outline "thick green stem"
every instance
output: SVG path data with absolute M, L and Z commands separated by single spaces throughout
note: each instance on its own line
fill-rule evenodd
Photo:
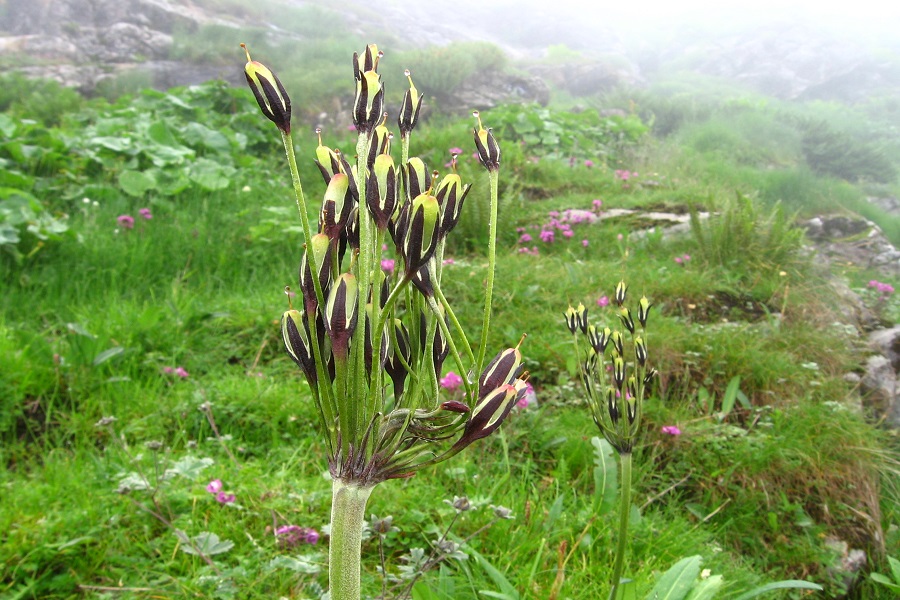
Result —
M 331 600 L 359 600 L 361 596 L 361 586 L 360 582 L 361 544 L 366 505 L 375 485 L 365 486 L 336 479 L 333 482 L 333 492 L 331 522 L 331 534 L 329 548 L 329 588 Z
M 617 547 L 611 588 L 609 600 L 616 600 L 620 592 L 620 582 L 624 565 L 624 556 L 626 549 L 628 528 L 631 505 L 631 484 L 632 456 L 630 452 L 620 454 L 621 484 L 621 490 L 619 512 L 619 526 Z
M 483 367 L 486 348 L 488 342 L 487 338 L 490 325 L 496 258 L 496 234 L 498 214 L 498 170 L 489 170 L 490 194 L 489 244 L 488 253 L 488 270 L 485 294 L 485 302 L 480 344 L 478 358 L 475 368 L 476 377 L 480 374 Z

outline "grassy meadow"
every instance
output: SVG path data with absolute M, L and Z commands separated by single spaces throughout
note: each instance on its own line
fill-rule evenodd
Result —
M 409 478 L 378 485 L 368 506 L 373 518 L 393 517 L 388 533 L 370 535 L 363 547 L 363 591 L 369 597 L 430 599 L 596 599 L 606 593 L 615 547 L 615 464 L 603 449 L 575 374 L 577 361 L 562 315 L 570 304 L 584 303 L 597 323 L 618 318 L 607 303 L 620 279 L 653 303 L 647 338 L 652 365 L 659 370 L 635 454 L 633 505 L 625 571 L 636 597 L 649 597 L 663 573 L 683 558 L 700 555 L 704 579 L 721 576 L 718 598 L 735 598 L 775 580 L 800 579 L 822 585 L 822 592 L 775 591 L 763 597 L 893 599 L 897 592 L 869 577 L 892 572 L 888 557 L 900 558 L 900 470 L 898 438 L 862 412 L 853 374 L 866 359 L 865 335 L 849 323 L 828 278 L 844 280 L 888 326 L 900 316 L 894 296 L 873 294 L 866 282 L 900 283 L 858 265 L 836 265 L 830 272 L 814 261 L 793 219 L 823 212 L 858 213 L 876 221 L 896 245 L 900 240 L 900 220 L 865 202 L 868 195 L 897 195 L 897 139 L 881 134 L 897 115 L 874 103 L 870 106 L 789 105 L 715 82 L 692 82 L 693 97 L 674 83 L 641 90 L 618 90 L 585 103 L 631 109 L 625 116 L 599 117 L 597 110 L 504 106 L 481 113 L 503 147 L 499 243 L 491 353 L 520 340 L 537 401 L 512 413 L 499 432 L 448 462 Z M 128 598 L 317 598 L 327 589 L 326 540 L 331 488 L 309 386 L 283 349 L 278 318 L 288 305 L 284 286 L 295 286 L 303 241 L 277 131 L 260 115 L 249 91 L 214 83 L 166 92 L 143 91 L 113 99 L 83 100 L 55 86 L 8 77 L 0 88 L 0 532 L 0 597 L 7 599 Z M 486 271 L 484 214 L 488 179 L 473 157 L 472 119 L 435 113 L 412 134 L 412 150 L 439 172 L 460 147 L 458 172 L 473 185 L 444 273 L 444 287 L 467 331 L 479 331 Z M 294 123 L 301 176 L 313 213 L 325 187 L 313 161 L 316 122 L 301 110 Z M 677 236 L 649 230 L 641 213 L 591 220 L 624 208 L 714 215 Z M 836 565 L 847 548 L 866 551 L 865 565 L 852 590 Z M 323 143 L 353 153 L 355 134 L 340 126 L 324 129 Z M 319 541 L 275 533 L 289 525 L 315 530 Z M 462 544 L 451 556 L 432 551 L 444 535 Z M 335 85 L 325 68 L 298 86 Z M 476 508 L 458 515 L 449 501 L 466 495 Z M 498 519 L 490 506 L 509 507 L 514 519 Z M 352 73 L 340 73 L 350 90 Z

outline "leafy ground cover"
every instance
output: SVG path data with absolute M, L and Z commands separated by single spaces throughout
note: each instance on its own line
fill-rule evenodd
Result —
M 867 569 L 887 573 L 899 542 L 897 440 L 867 422 L 846 374 L 857 370 L 865 355 L 859 333 L 842 321 L 824 274 L 812 264 L 785 210 L 756 196 L 749 170 L 733 157 L 706 153 L 697 131 L 682 142 L 648 136 L 653 120 L 636 116 L 606 120 L 504 107 L 495 114 L 503 150 L 501 229 L 492 347 L 506 347 L 528 333 L 523 349 L 537 401 L 516 411 L 498 435 L 446 466 L 379 487 L 370 503 L 374 523 L 364 548 L 364 593 L 396 597 L 411 584 L 413 598 L 597 598 L 611 575 L 614 549 L 615 463 L 601 445 L 576 380 L 576 361 L 562 315 L 569 303 L 586 303 L 594 319 L 616 319 L 608 300 L 620 278 L 655 303 L 648 343 L 661 380 L 646 408 L 645 427 L 635 457 L 632 528 L 626 572 L 644 598 L 667 570 L 683 558 L 700 554 L 704 578 L 722 576 L 720 597 L 731 598 L 776 579 L 804 579 L 821 584 L 826 598 L 845 594 L 840 542 L 867 551 Z M 0 596 L 14 598 L 117 597 L 318 598 L 324 585 L 323 527 L 328 521 L 330 490 L 308 387 L 281 348 L 278 317 L 287 304 L 283 286 L 294 284 L 302 242 L 278 146 L 247 93 L 214 84 L 167 92 L 146 92 L 111 103 L 77 103 L 53 120 L 12 110 L 0 116 L 0 269 L 4 288 L 0 307 Z M 445 288 L 470 332 L 479 321 L 485 268 L 478 211 L 488 188 L 474 164 L 470 121 L 437 117 L 416 134 L 430 164 L 441 170 L 460 147 L 458 171 L 474 184 L 463 220 L 467 241 L 449 250 Z M 651 207 L 686 213 L 703 207 L 719 214 L 682 237 L 643 232 L 639 217 L 592 220 L 615 208 Z M 298 135 L 301 175 L 312 198 L 325 188 L 311 158 L 316 138 Z M 858 598 L 891 598 L 893 591 L 863 577 L 851 592 Z M 562 155 L 554 137 L 574 126 L 583 135 Z M 325 131 L 327 145 L 352 149 L 352 133 Z M 886 315 L 896 314 L 893 297 L 880 292 L 871 302 Z M 855 268 L 843 275 L 861 289 L 876 274 Z M 463 545 L 446 554 L 433 550 L 451 525 L 449 538 Z M 462 512 L 451 504 L 463 495 L 476 507 Z M 492 505 L 510 508 L 513 519 L 499 518 Z

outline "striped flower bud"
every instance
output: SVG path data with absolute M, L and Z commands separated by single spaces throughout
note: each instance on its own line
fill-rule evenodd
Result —
M 628 378 L 626 385 L 627 392 L 629 398 L 637 398 L 637 381 L 635 376 L 631 374 Z
M 627 399 L 626 400 L 626 407 L 628 420 L 630 425 L 634 425 L 638 415 L 638 410 L 639 406 L 636 397 L 632 397 Z
M 502 385 L 512 383 L 520 374 L 522 370 L 521 362 L 522 358 L 521 351 L 516 347 L 504 350 L 498 353 L 485 368 L 479 379 L 478 395 L 479 399 Z
M 409 214 L 407 224 L 403 233 L 402 245 L 399 250 L 405 262 L 405 277 L 410 280 L 415 274 L 417 270 L 424 266 L 434 253 L 438 241 L 440 209 L 436 197 L 426 194 L 420 194 L 409 206 Z
M 564 315 L 566 324 L 567 327 L 572 334 L 575 334 L 579 328 L 579 316 L 576 308 L 570 305 L 569 306 Z
M 240 44 L 245 51 L 248 61 L 244 67 L 244 71 L 247 82 L 263 114 L 277 126 L 285 134 L 290 134 L 291 104 L 289 96 L 278 78 L 272 71 L 260 63 L 251 59 L 246 44 Z
M 369 139 L 368 145 L 366 166 L 371 168 L 374 163 L 377 156 L 383 154 L 390 154 L 390 145 L 393 135 L 388 129 L 385 124 L 389 113 L 383 112 L 381 121 L 373 130 Z
M 333 176 L 341 170 L 340 158 L 339 153 L 322 144 L 321 129 L 317 127 L 316 132 L 318 139 L 318 145 L 315 151 L 316 158 L 315 163 L 319 169 L 327 186 Z
M 411 201 L 420 195 L 428 191 L 431 185 L 431 174 L 428 170 L 424 162 L 418 157 L 411 157 L 403 169 L 403 183 L 407 200 Z
M 635 331 L 635 325 L 633 317 L 630 310 L 626 307 L 620 307 L 619 315 L 624 327 L 633 335 Z
M 622 356 L 624 352 L 624 338 L 620 331 L 613 331 L 610 336 L 610 342 L 612 343 L 614 351 L 616 356 Z
M 524 395 L 527 389 L 526 383 L 522 380 L 517 379 L 511 384 L 505 384 L 493 390 L 480 399 L 472 410 L 471 415 L 465 426 L 463 434 L 458 441 L 454 444 L 453 449 L 462 449 L 477 440 L 486 437 L 498 429 L 513 407 Z
M 454 173 L 443 177 L 437 187 L 435 195 L 441 206 L 441 235 L 444 237 L 452 231 L 459 221 L 465 198 L 471 188 L 470 184 L 462 185 L 460 177 Z
M 615 389 L 608 388 L 606 392 L 607 400 L 607 408 L 610 419 L 614 426 L 618 422 L 620 415 Z
M 495 171 L 499 170 L 501 152 L 498 144 L 491 130 L 483 127 L 480 116 L 479 111 L 474 111 L 473 116 L 477 119 L 478 125 L 474 130 L 474 139 L 480 162 L 489 171 Z
M 412 80 L 410 71 L 407 69 L 404 73 L 408 80 L 410 87 L 404 94 L 398 118 L 398 126 L 402 137 L 408 137 L 410 133 L 416 125 L 424 96 L 424 94 L 419 94 Z
M 282 337 L 286 350 L 293 361 L 301 368 L 310 384 L 316 386 L 317 377 L 312 349 L 310 343 L 309 330 L 303 315 L 300 311 L 292 309 L 285 312 L 282 317 L 281 324 Z
M 648 355 L 646 344 L 641 336 L 637 336 L 634 341 L 635 353 L 635 357 L 638 364 L 642 367 L 645 365 Z
M 614 299 L 617 305 L 621 307 L 625 302 L 627 290 L 628 286 L 626 285 L 624 281 L 620 281 L 617 285 L 615 289 Z
M 579 303 L 578 307 L 576 309 L 577 322 L 578 328 L 582 331 L 583 335 L 587 333 L 588 325 L 588 312 L 586 308 L 583 303 Z
M 588 328 L 588 339 L 594 351 L 598 355 L 602 355 L 605 351 L 606 347 L 610 340 L 611 331 L 609 327 L 607 327 L 601 330 L 592 324 Z
M 396 171 L 392 157 L 388 154 L 380 154 L 375 158 L 373 167 L 369 174 L 366 189 L 366 204 L 373 218 L 377 228 L 382 231 L 386 230 L 397 205 L 398 192 Z
M 337 173 L 332 178 L 325 192 L 320 219 L 320 231 L 336 242 L 346 226 L 353 205 L 352 198 L 349 193 L 349 177 L 343 173 Z
M 646 325 L 649 314 L 649 311 L 652 305 L 646 297 L 647 296 L 642 296 L 639 302 L 638 316 L 638 320 L 642 328 L 646 328 Z
M 357 85 L 353 114 L 354 124 L 360 133 L 367 134 L 375 127 L 382 118 L 384 103 L 384 89 L 377 71 L 377 64 L 381 54 L 375 45 L 369 45 L 363 57 L 354 54 L 354 62 Z
M 314 277 L 318 279 L 320 288 L 326 295 L 332 272 L 331 266 L 332 258 L 332 243 L 325 234 L 314 234 L 308 243 L 301 260 L 299 282 L 306 310 L 313 313 L 319 308 L 315 288 Z
M 620 356 L 615 356 L 613 359 L 613 379 L 616 386 L 619 391 L 622 391 L 626 376 L 626 367 L 624 359 Z
M 407 366 L 411 366 L 412 356 L 408 330 L 401 320 L 395 318 L 393 324 L 394 334 L 390 341 L 390 346 L 387 355 L 387 359 L 384 366 L 385 370 L 391 378 L 394 386 L 394 393 L 395 399 L 399 399 L 403 394 L 405 382 L 408 373 Z
M 651 384 L 653 379 L 657 376 L 658 372 L 656 368 L 651 368 L 647 370 L 644 376 L 643 382 L 646 387 Z
M 346 360 L 349 350 L 349 342 L 357 323 L 357 311 L 358 285 L 355 277 L 349 273 L 343 273 L 332 285 L 325 308 L 325 322 L 328 334 L 332 343 L 332 351 L 336 359 Z

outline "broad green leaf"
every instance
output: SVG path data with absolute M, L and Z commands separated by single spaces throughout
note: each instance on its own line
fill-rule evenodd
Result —
M 769 592 L 774 590 L 785 589 L 796 589 L 823 590 L 822 586 L 812 583 L 800 580 L 784 580 L 764 585 L 749 591 L 734 599 L 735 600 L 748 600 Z
M 893 590 L 900 592 L 900 584 L 895 583 L 887 577 L 879 573 L 871 573 L 870 578 L 874 581 Z
M 156 182 L 150 173 L 128 170 L 120 173 L 118 180 L 122 190 L 130 196 L 142 197 L 147 191 L 156 188 Z
M 196 480 L 199 476 L 202 470 L 214 464 L 213 459 L 207 457 L 199 458 L 188 455 L 182 458 L 166 470 L 166 474 L 172 474 L 181 476 L 191 480 Z
M 321 565 L 311 561 L 303 556 L 286 556 L 282 555 L 275 558 L 270 561 L 267 566 L 270 570 L 281 569 L 285 569 L 302 574 L 318 574 L 321 570 Z
M 602 515 L 615 509 L 618 484 L 617 479 L 618 475 L 615 451 L 606 439 L 599 437 L 595 437 L 590 440 L 595 452 L 594 483 L 595 487 L 593 509 L 595 514 Z
M 900 561 L 892 557 L 888 557 L 888 561 L 891 568 L 893 578 L 896 583 L 900 586 Z
M 183 130 L 183 138 L 186 143 L 195 148 L 204 148 L 219 154 L 228 155 L 231 150 L 231 145 L 227 137 L 219 131 L 207 127 L 199 123 L 194 122 L 187 125 Z
M 92 362 L 93 365 L 96 366 L 100 365 L 108 361 L 117 356 L 121 355 L 125 351 L 124 347 L 116 346 L 98 353 L 95 357 Z
M 699 581 L 692 587 L 686 600 L 713 600 L 724 583 L 724 579 L 722 575 L 714 575 Z
M 229 551 L 234 547 L 234 543 L 229 540 L 221 540 L 215 533 L 207 532 L 202 532 L 193 538 L 188 538 L 184 531 L 176 530 L 175 535 L 182 541 L 181 550 L 187 554 L 196 555 L 202 554 L 208 556 L 212 556 L 225 553 Z
M 0 113 L 0 134 L 7 138 L 11 138 L 15 133 L 18 126 L 17 122 L 5 113 Z
M 679 561 L 666 572 L 662 576 L 648 596 L 648 600 L 681 600 L 685 598 L 700 573 L 701 556 L 697 555 L 685 558 Z
M 229 177 L 235 172 L 234 168 L 205 158 L 200 158 L 191 164 L 188 171 L 190 180 L 205 189 L 211 191 L 215 191 L 223 189 L 229 186 L 231 182 Z
M 727 417 L 733 409 L 738 393 L 741 380 L 740 376 L 735 376 L 730 381 L 723 396 L 721 412 L 723 418 Z

